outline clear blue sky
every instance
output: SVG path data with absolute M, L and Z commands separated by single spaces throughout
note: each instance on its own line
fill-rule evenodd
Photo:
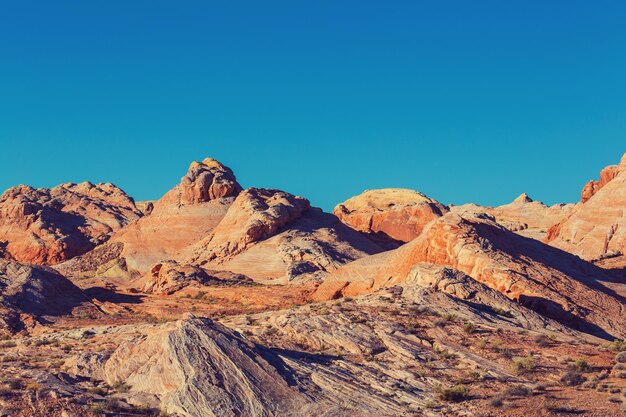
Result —
M 404 187 L 417 189 L 445 203 L 503 204 L 524 192 L 549 203 L 576 200 L 583 184 L 626 151 L 626 3 L 622 1 L 306 1 L 23 1 L 0 4 L 0 189 L 23 183 L 44 187 L 70 181 L 114 182 L 137 199 L 156 199 L 181 179 L 190 161 L 214 156 L 233 168 L 243 186 L 275 187 L 305 196 L 326 209 L 367 188 Z

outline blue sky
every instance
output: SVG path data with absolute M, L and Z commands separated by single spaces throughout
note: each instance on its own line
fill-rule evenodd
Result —
M 601 167 L 618 161 L 626 146 L 626 1 L 397 1 L 262 1 L 109 1 L 24 1 L 0 4 L 0 189 L 23 183 L 44 187 L 70 181 L 114 182 L 137 199 L 156 199 L 180 180 L 190 162 L 212 155 L 233 168 L 243 186 L 274 187 L 308 197 L 313 203 L 326 209 L 365 189 L 397 186 L 417 189 L 445 203 L 504 204 L 523 192 L 548 203 L 576 200 L 585 181 L 596 177 Z

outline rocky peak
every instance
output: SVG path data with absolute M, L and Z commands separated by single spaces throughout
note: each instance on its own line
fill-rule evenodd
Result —
M 207 241 L 201 243 L 201 248 L 197 253 L 198 258 L 212 260 L 216 258 L 224 258 L 240 253 L 255 242 L 268 238 L 276 234 L 281 228 L 297 219 L 310 208 L 310 203 L 307 199 L 274 189 L 250 188 L 240 193 L 228 210 L 226 214 Z
M 333 212 L 343 223 L 359 231 L 375 234 L 382 234 L 399 241 L 406 242 L 412 240 L 420 234 L 424 226 L 429 222 L 447 212 L 448 208 L 437 201 L 415 190 L 395 188 L 368 190 L 357 196 L 353 197 L 338 205 Z
M 242 188 L 237 181 L 235 176 L 231 169 L 225 166 L 218 161 L 212 158 L 206 158 L 200 162 L 192 162 L 186 175 L 181 179 L 180 188 L 180 204 L 192 204 L 201 203 L 220 198 L 234 196 L 238 195 Z
M 114 231 L 139 218 L 142 214 L 136 207 L 132 198 L 113 184 L 94 184 L 86 182 L 79 184 L 67 183 L 51 188 L 35 188 L 24 185 L 14 187 L 4 192 L 0 198 L 0 242 L 3 242 L 5 251 L 18 261 L 41 264 L 51 264 L 61 262 L 90 250 L 97 244 L 107 240 Z
M 521 195 L 516 198 L 513 202 L 515 204 L 521 204 L 532 203 L 534 200 L 529 197 L 528 194 L 524 193 L 521 194 Z

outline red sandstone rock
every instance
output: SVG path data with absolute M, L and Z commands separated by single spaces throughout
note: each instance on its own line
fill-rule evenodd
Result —
M 559 222 L 571 213 L 576 206 L 572 204 L 556 204 L 552 206 L 547 206 L 541 202 L 532 200 L 526 193 L 523 193 L 512 202 L 508 204 L 496 207 L 484 207 L 473 204 L 452 207 L 451 211 L 462 215 L 468 212 L 484 212 L 494 217 L 498 223 L 512 231 L 523 236 L 533 238 L 539 240 L 543 240 L 546 236 L 550 227 Z
M 413 280 L 424 266 L 435 265 L 450 267 L 461 272 L 542 314 L 599 335 L 610 335 L 623 337 L 626 333 L 625 304 L 612 296 L 607 284 L 615 278 L 605 271 L 562 251 L 552 248 L 538 241 L 520 236 L 497 224 L 494 219 L 484 214 L 476 217 L 462 217 L 454 213 L 450 213 L 428 225 L 420 236 L 413 241 L 395 250 L 361 259 L 348 264 L 328 277 L 318 291 L 322 294 L 356 295 L 371 292 L 380 288 Z
M 0 198 L 0 251 L 5 252 L 5 256 L 22 262 L 40 264 L 55 264 L 82 254 L 108 239 L 112 233 L 139 218 L 142 214 L 135 206 L 134 201 L 120 189 L 111 184 L 93 184 L 87 182 L 79 184 L 63 184 L 51 189 L 42 188 L 38 189 L 23 185 L 9 189 Z
M 419 236 L 425 225 L 434 219 L 439 217 L 448 211 L 447 207 L 432 199 L 416 191 L 405 189 L 381 189 L 367 191 L 357 196 L 353 197 L 336 207 L 333 212 L 341 221 L 356 230 L 368 233 L 381 233 L 401 242 L 408 242 Z
M 223 165 L 213 158 L 206 158 L 201 162 L 193 162 L 190 166 L 187 173 L 181 180 L 180 184 L 166 194 L 160 201 L 161 204 L 171 204 L 190 205 L 199 203 L 203 203 L 225 197 L 236 197 L 242 189 L 231 169 Z
M 597 260 L 608 257 L 622 255 L 626 252 L 626 154 L 618 166 L 605 168 L 594 194 L 577 206 L 569 216 L 551 228 L 546 238 L 546 242 L 553 246 L 567 251 L 588 260 Z
M 250 188 L 242 192 L 235 200 L 222 220 L 208 239 L 202 246 L 202 257 L 210 261 L 217 258 L 224 259 L 238 254 L 254 243 L 275 235 L 279 229 L 299 218 L 311 206 L 308 200 L 278 190 Z

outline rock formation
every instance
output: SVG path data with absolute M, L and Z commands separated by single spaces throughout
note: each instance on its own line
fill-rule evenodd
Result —
M 578 205 L 571 214 L 551 228 L 545 241 L 553 246 L 567 251 L 588 260 L 599 260 L 605 258 L 623 255 L 626 251 L 626 217 L 624 211 L 626 207 L 626 154 L 618 166 L 605 168 L 602 172 L 601 179 L 596 185 L 592 186 L 594 193 L 586 193 L 583 197 L 583 203 Z
M 116 259 L 106 258 L 106 262 L 96 265 L 94 257 L 87 255 L 89 262 L 75 260 L 59 268 L 73 275 L 86 276 L 94 276 L 97 270 L 108 270 L 110 265 L 116 268 L 110 271 L 122 278 L 135 278 L 148 272 L 153 266 L 161 261 L 174 259 L 191 246 L 208 236 L 222 219 L 235 197 L 242 190 L 232 171 L 214 159 L 207 158 L 200 162 L 193 162 L 179 184 L 169 191 L 159 200 L 153 203 L 142 205 L 147 215 L 115 234 L 108 245 L 117 245 L 120 249 Z M 112 249 L 106 249 L 107 253 L 113 253 Z
M 273 215 L 267 215 L 268 205 L 247 205 L 248 209 L 243 211 L 236 203 L 232 206 L 224 220 L 215 230 L 215 235 L 197 245 L 192 257 L 188 259 L 189 263 L 201 265 L 207 269 L 227 271 L 247 276 L 261 282 L 269 281 L 285 283 L 296 278 L 319 277 L 338 268 L 348 262 L 383 250 L 380 246 L 358 232 L 344 225 L 334 216 L 323 212 L 317 208 L 308 208 L 308 203 L 291 196 L 277 206 L 279 210 L 274 211 Z M 253 236 L 264 237 L 261 241 Z
M 448 211 L 447 207 L 417 191 L 405 189 L 380 189 L 366 191 L 359 195 L 351 198 L 336 207 L 333 212 L 342 222 L 358 231 L 375 234 L 382 234 L 398 241 L 408 242 L 419 236 L 425 225 L 434 219 L 439 217 Z
M 562 220 L 574 210 L 575 205 L 571 204 L 556 204 L 552 206 L 547 206 L 541 202 L 532 200 L 526 193 L 523 193 L 512 202 L 508 204 L 496 207 L 486 207 L 470 204 L 452 207 L 451 211 L 462 215 L 465 212 L 483 212 L 493 216 L 498 223 L 512 231 L 523 236 L 542 241 L 546 237 L 550 227 Z
M 227 259 L 242 252 L 251 245 L 274 235 L 282 228 L 299 218 L 311 207 L 308 200 L 278 190 L 250 188 L 241 193 L 235 200 L 224 217 L 207 240 L 201 244 L 204 259 L 209 261 L 219 258 L 223 260 Z
M 212 158 L 206 158 L 201 162 L 192 162 L 186 175 L 182 177 L 180 184 L 166 194 L 161 200 L 161 204 L 166 203 L 172 204 L 189 205 L 204 203 L 226 197 L 236 197 L 242 189 L 231 169 L 223 165 L 218 161 Z
M 49 189 L 44 188 L 36 189 L 23 185 L 9 189 L 0 196 L 0 246 L 5 255 L 22 262 L 40 264 L 55 264 L 85 253 L 108 239 L 116 231 L 139 218 L 142 214 L 135 206 L 134 201 L 120 189 L 111 184 L 93 184 L 86 182 L 79 184 L 68 183 Z
M 0 332 L 8 332 L 12 333 L 23 330 L 36 324 L 46 322 L 53 316 L 71 315 L 73 311 L 93 312 L 97 310 L 79 288 L 50 268 L 23 265 L 16 262 L 0 260 Z
M 418 238 L 398 249 L 352 262 L 331 275 L 317 291 L 327 296 L 362 294 L 397 283 L 405 282 L 420 271 L 422 263 L 451 267 L 544 315 L 597 335 L 625 337 L 626 325 L 623 318 L 626 306 L 606 284 L 616 279 L 607 272 L 560 250 L 552 248 L 537 241 L 520 236 L 497 224 L 493 218 L 481 213 L 476 217 L 462 217 L 455 213 L 450 213 L 428 225 Z

